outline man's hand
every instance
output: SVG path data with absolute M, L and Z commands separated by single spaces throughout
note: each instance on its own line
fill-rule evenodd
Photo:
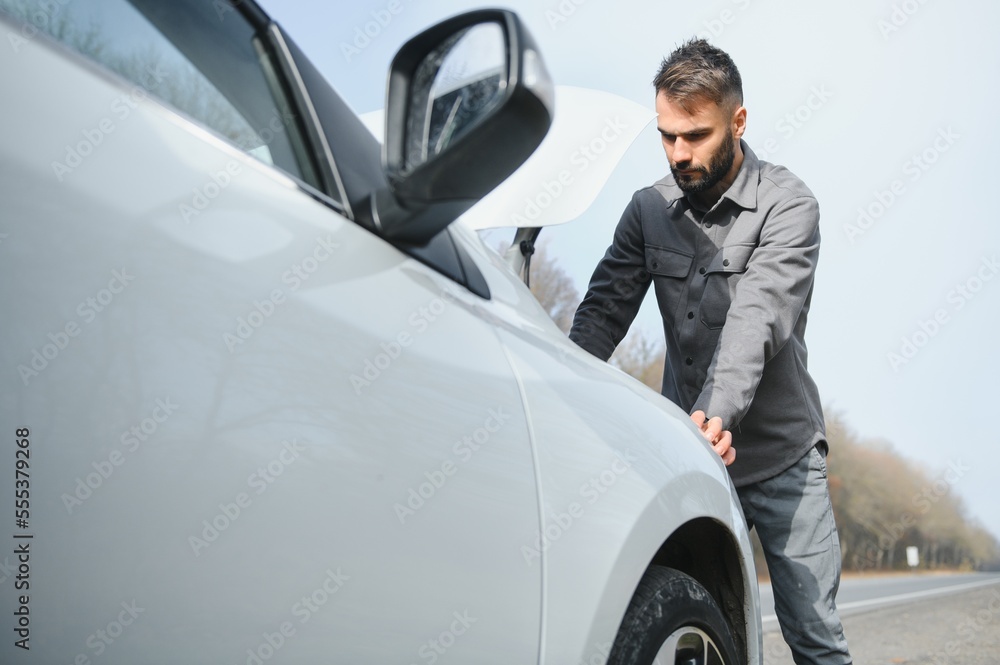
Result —
M 702 410 L 697 410 L 689 416 L 727 466 L 735 462 L 736 451 L 732 444 L 732 436 L 729 430 L 722 430 L 722 421 L 720 417 L 714 417 L 706 420 L 706 415 Z

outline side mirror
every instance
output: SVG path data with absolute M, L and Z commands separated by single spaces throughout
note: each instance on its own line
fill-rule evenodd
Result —
M 515 14 L 504 10 L 482 10 L 455 16 L 414 37 L 401 48 L 392 62 L 388 82 L 383 160 L 390 187 L 372 197 L 371 224 L 387 238 L 407 244 L 423 245 L 520 167 L 543 140 L 553 117 L 553 86 L 533 39 Z

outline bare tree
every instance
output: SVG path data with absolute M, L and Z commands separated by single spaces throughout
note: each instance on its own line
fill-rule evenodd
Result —
M 633 328 L 626 337 L 619 345 L 609 362 L 615 366 L 641 381 L 651 388 L 659 392 L 662 386 L 663 370 L 663 365 L 665 358 L 665 346 L 662 340 L 654 339 L 641 328 Z
M 581 298 L 572 280 L 551 254 L 548 243 L 542 243 L 536 250 L 531 263 L 531 291 L 556 324 L 567 334 L 570 330 L 576 310 L 580 304 Z M 662 341 L 657 341 L 640 328 L 634 328 L 619 345 L 609 362 L 657 391 L 661 388 L 665 346 Z
M 568 333 L 572 325 L 574 314 L 582 299 L 571 278 L 552 256 L 549 251 L 549 243 L 543 242 L 537 246 L 531 261 L 530 288 L 532 293 L 556 324 L 563 332 Z

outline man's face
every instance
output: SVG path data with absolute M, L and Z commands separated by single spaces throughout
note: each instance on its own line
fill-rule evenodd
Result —
M 663 92 L 656 96 L 656 109 L 658 117 L 658 127 L 674 179 L 681 190 L 687 193 L 701 193 L 715 186 L 729 174 L 735 160 L 737 132 L 741 137 L 743 131 L 741 109 L 731 113 L 708 101 L 694 105 L 689 112 L 677 103 L 669 100 Z

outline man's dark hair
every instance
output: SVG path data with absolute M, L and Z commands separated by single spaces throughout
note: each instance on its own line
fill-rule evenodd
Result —
M 743 104 L 742 80 L 736 65 L 728 54 L 713 46 L 703 39 L 691 39 L 673 51 L 662 63 L 653 83 L 658 95 L 663 92 L 669 100 L 677 103 L 689 113 L 696 104 L 711 101 L 723 108 L 736 109 Z

